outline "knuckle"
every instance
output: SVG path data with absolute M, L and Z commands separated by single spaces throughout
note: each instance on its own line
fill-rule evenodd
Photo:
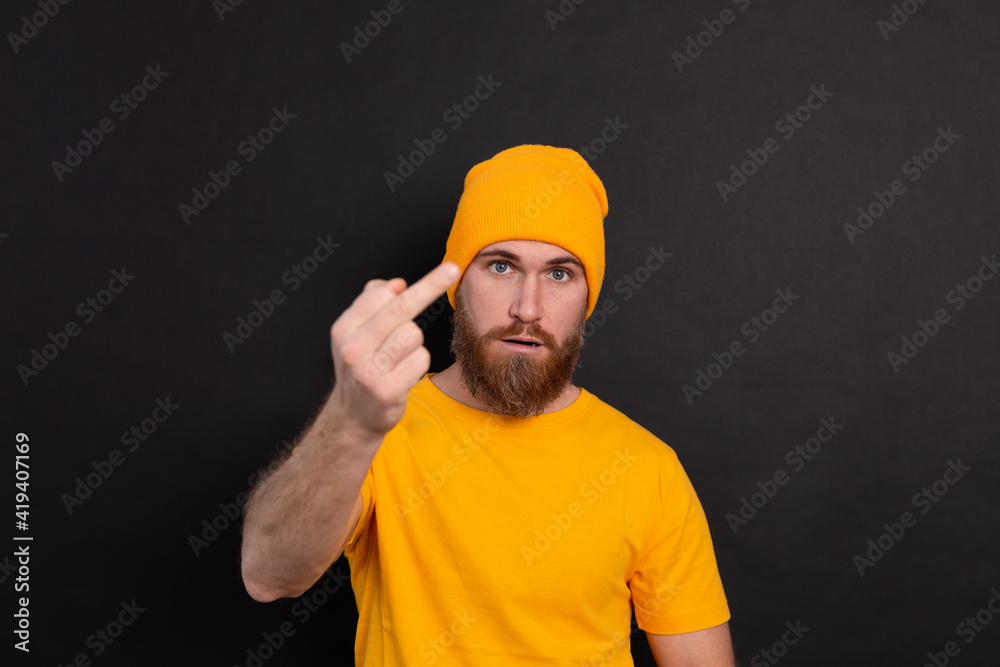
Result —
M 400 339 L 404 344 L 416 343 L 418 345 L 422 345 L 424 341 L 423 330 L 413 321 L 411 320 L 401 326 Z
M 372 391 L 373 383 L 377 380 L 380 373 L 379 369 L 373 364 L 370 363 L 365 365 L 364 370 L 358 375 L 359 384 L 367 391 Z
M 421 346 L 412 353 L 415 364 L 424 370 L 424 373 L 430 367 L 431 361 L 431 355 L 429 351 L 426 347 Z
M 389 404 L 394 400 L 392 387 L 388 383 L 382 382 L 372 388 L 372 394 L 380 404 Z
M 331 327 L 330 331 L 331 341 L 338 342 L 343 340 L 346 334 L 344 322 L 342 318 L 338 318 Z
M 380 379 L 384 372 L 384 368 L 380 367 L 377 357 L 371 357 L 359 366 L 356 375 L 364 391 L 371 393 L 377 386 Z
M 376 354 L 373 360 L 373 364 L 379 371 L 383 371 L 387 370 L 391 367 L 392 361 L 390 354 L 386 351 L 381 351 Z
M 397 356 L 400 351 L 400 344 L 395 340 L 390 340 L 379 353 L 380 360 L 386 360 L 381 363 L 388 363 L 388 361 Z
M 361 361 L 361 356 L 363 352 L 358 338 L 353 338 L 342 342 L 339 346 L 340 357 L 348 367 L 353 367 Z
M 406 293 L 402 293 L 391 302 L 390 311 L 393 315 L 403 319 L 409 320 L 408 311 L 409 313 L 409 298 Z
M 431 359 L 431 354 L 429 350 L 425 347 L 421 345 L 415 352 L 423 361 L 425 366 L 429 366 Z
M 351 386 L 351 391 L 357 394 L 365 390 L 365 385 L 361 377 L 352 373 L 348 376 L 350 380 Z

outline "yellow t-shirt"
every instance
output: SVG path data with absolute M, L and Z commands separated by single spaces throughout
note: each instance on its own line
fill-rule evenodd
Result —
M 477 410 L 452 399 L 432 383 L 428 372 L 410 392 L 404 418 L 386 436 L 362 484 L 363 513 L 345 548 L 359 612 L 355 649 L 355 664 L 369 667 L 598 665 L 633 666 L 629 642 L 632 603 L 640 629 L 659 634 L 678 634 L 716 626 L 731 618 L 703 509 L 674 451 L 650 432 L 584 389 L 570 407 L 522 420 Z

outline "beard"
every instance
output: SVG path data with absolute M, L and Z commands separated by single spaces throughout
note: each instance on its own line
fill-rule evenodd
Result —
M 452 334 L 451 349 L 461 370 L 461 376 L 467 391 L 485 405 L 489 411 L 514 417 L 525 418 L 541 414 L 547 406 L 557 399 L 572 380 L 584 343 L 585 316 L 562 343 L 558 344 L 552 335 L 533 324 L 527 325 L 519 321 L 506 326 L 498 326 L 481 335 L 477 333 L 470 314 L 462 300 L 459 289 L 456 293 L 456 309 L 452 317 Z M 494 341 L 515 336 L 529 336 L 543 343 L 545 347 L 541 354 L 532 354 L 490 349 Z

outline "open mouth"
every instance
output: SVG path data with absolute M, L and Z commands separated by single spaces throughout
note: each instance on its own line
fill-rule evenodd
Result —
M 508 339 L 504 339 L 504 343 L 505 342 L 522 345 L 528 347 L 538 347 L 539 345 L 538 343 Z

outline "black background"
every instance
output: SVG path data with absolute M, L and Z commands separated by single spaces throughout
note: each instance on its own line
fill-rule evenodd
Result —
M 591 163 L 608 189 L 607 271 L 600 300 L 613 299 L 617 311 L 591 326 L 577 381 L 675 448 L 698 491 L 712 528 L 738 659 L 755 666 L 796 620 L 809 629 L 779 662 L 806 665 L 919 665 L 957 641 L 956 665 L 997 665 L 1000 623 L 992 622 L 967 643 L 955 626 L 984 607 L 997 586 L 1000 280 L 990 280 L 959 311 L 946 296 L 997 254 L 1000 10 L 994 2 L 929 0 L 886 38 L 877 24 L 894 13 L 890 2 L 564 2 L 565 20 L 549 24 L 558 2 L 410 2 L 348 63 L 340 47 L 386 3 L 243 3 L 220 15 L 211 2 L 142 2 L 69 2 L 15 52 L 6 38 L 1 60 L 4 210 L 0 240 L 3 329 L 3 476 L 6 546 L 0 547 L 5 664 L 68 665 L 82 652 L 96 665 L 239 665 L 285 620 L 296 630 L 265 665 L 351 664 L 357 614 L 344 558 L 332 566 L 343 585 L 304 624 L 293 599 L 262 605 L 248 598 L 239 577 L 239 527 L 222 513 L 316 409 L 333 380 L 328 327 L 372 277 L 417 279 L 440 261 L 466 171 L 502 149 L 525 143 L 594 148 Z M 13 650 L 15 534 L 30 534 L 31 655 Z M 30 531 L 14 529 L 14 438 L 19 431 L 30 436 Z M 275 288 L 288 299 L 232 353 L 222 338 Z M 448 137 L 403 183 L 390 190 L 383 175 L 440 126 Z M 243 170 L 187 224 L 178 208 L 233 158 Z M 781 147 L 725 202 L 716 185 L 770 137 Z M 448 366 L 448 313 L 440 301 L 423 319 L 435 372 Z M 897 178 L 907 189 L 868 230 L 850 240 L 844 228 Z M 747 349 L 703 394 L 688 401 L 682 389 L 738 339 Z M 180 407 L 132 453 L 118 439 L 166 397 Z M 854 560 L 908 510 L 917 522 L 861 576 Z M 280 277 L 316 247 L 319 236 L 341 245 L 295 292 Z M 106 117 L 116 128 L 61 181 L 52 167 Z M 924 515 L 911 500 L 957 460 L 971 469 Z M 274 107 L 296 117 L 248 164 L 236 147 L 270 121 Z M 790 479 L 735 532 L 727 517 L 780 469 Z M 950 316 L 912 359 L 894 369 L 888 358 L 940 308 Z M 72 319 L 81 331 L 26 383 L 18 370 Z M 117 448 L 125 461 L 70 513 L 64 498 Z M 158 65 L 169 75 L 122 121 L 110 105 Z M 76 310 L 122 268 L 136 277 L 89 323 Z M 740 328 L 771 305 L 779 288 L 800 297 L 753 344 Z M 941 127 L 961 136 L 913 183 L 901 165 L 931 145 Z M 674 56 L 726 8 L 736 18 L 679 72 Z M 490 74 L 501 85 L 455 129 L 441 118 Z M 784 457 L 815 435 L 824 417 L 844 426 L 797 472 Z M 775 122 L 807 102 L 813 85 L 833 93 L 790 138 L 776 131 Z M 144 611 L 98 656 L 92 636 L 132 600 Z M 661 245 L 672 257 L 629 296 L 614 287 Z M 20 0 L 3 4 L 2 32 L 19 31 L 38 3 Z M 653 665 L 641 630 L 632 634 L 636 664 Z M 606 146 L 596 142 L 609 119 L 625 126 Z

